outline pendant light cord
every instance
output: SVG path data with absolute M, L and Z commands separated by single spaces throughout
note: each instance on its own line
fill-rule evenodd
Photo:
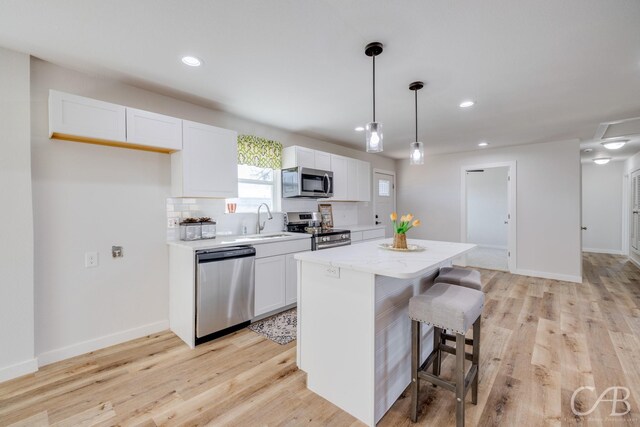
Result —
M 375 55 L 372 56 L 373 64 L 373 122 L 375 122 L 376 121 L 375 116 Z
M 416 121 L 415 122 L 415 133 L 416 137 L 415 140 L 417 143 L 418 139 L 418 119 L 417 100 L 417 90 L 414 90 L 415 96 L 415 117 Z

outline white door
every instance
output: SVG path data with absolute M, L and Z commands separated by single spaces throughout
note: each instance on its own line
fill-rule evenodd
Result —
M 286 257 L 286 289 L 285 291 L 286 305 L 292 304 L 297 302 L 297 262 L 294 257 L 295 254 L 287 254 Z
M 631 187 L 632 187 L 632 211 L 631 238 L 631 246 L 632 250 L 638 252 L 638 248 L 640 228 L 640 171 L 635 171 L 631 177 L 632 183 Z
M 285 303 L 286 260 L 284 255 L 256 259 L 255 266 L 255 317 L 283 307 Z
M 395 211 L 395 175 L 390 173 L 374 171 L 373 188 L 374 214 L 374 223 L 377 225 L 385 225 L 385 237 L 392 237 L 394 232 L 391 223 L 390 214 Z

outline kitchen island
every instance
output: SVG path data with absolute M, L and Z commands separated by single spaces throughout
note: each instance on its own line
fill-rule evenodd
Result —
M 307 373 L 307 387 L 368 425 L 373 426 L 379 421 L 410 383 L 410 323 L 407 309 L 410 297 L 425 291 L 430 286 L 440 267 L 450 265 L 452 260 L 474 248 L 474 244 L 431 241 L 410 239 L 410 243 L 425 247 L 421 252 L 395 252 L 379 248 L 380 243 L 392 243 L 389 239 L 319 251 L 295 254 L 298 264 L 298 324 L 297 359 L 299 368 Z M 432 328 L 423 327 L 422 361 L 426 359 L 432 348 Z

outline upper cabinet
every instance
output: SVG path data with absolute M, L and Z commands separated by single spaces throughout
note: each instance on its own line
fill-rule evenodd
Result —
M 371 170 L 370 163 L 356 159 L 346 157 L 298 146 L 290 146 L 283 149 L 283 168 L 300 167 L 306 167 L 315 169 L 333 171 L 333 190 L 334 196 L 329 200 L 340 201 L 371 201 Z
M 182 149 L 182 120 L 177 118 L 131 108 L 126 108 L 126 127 L 127 131 L 126 136 L 127 142 L 142 145 L 160 147 L 175 151 Z
M 79 96 L 56 91 L 50 89 L 49 102 L 49 128 L 50 138 L 158 152 L 170 153 L 182 149 L 182 120 L 171 117 Z
M 183 120 L 182 150 L 171 154 L 172 184 L 172 197 L 196 197 L 229 198 L 237 197 L 238 193 L 237 164 L 237 132 L 212 126 Z
M 97 143 L 101 141 L 126 142 L 126 118 L 125 107 L 118 105 L 79 96 L 68 94 L 62 92 L 51 90 L 49 97 L 49 132 L 51 138 L 74 140 L 88 139 L 85 141 Z

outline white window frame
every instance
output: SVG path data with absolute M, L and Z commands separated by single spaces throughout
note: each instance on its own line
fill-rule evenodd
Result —
M 271 210 L 276 212 L 279 208 L 277 202 L 279 199 L 279 194 L 277 191 L 278 187 L 277 184 L 279 181 L 279 169 L 272 169 L 273 173 L 273 180 L 271 181 L 258 180 L 242 178 L 238 178 L 238 186 L 242 183 L 270 186 L 272 187 L 272 191 Z M 242 199 L 238 193 L 237 202 L 239 207 Z M 238 169 L 243 165 L 237 164 Z M 266 167 L 261 169 L 267 169 Z

